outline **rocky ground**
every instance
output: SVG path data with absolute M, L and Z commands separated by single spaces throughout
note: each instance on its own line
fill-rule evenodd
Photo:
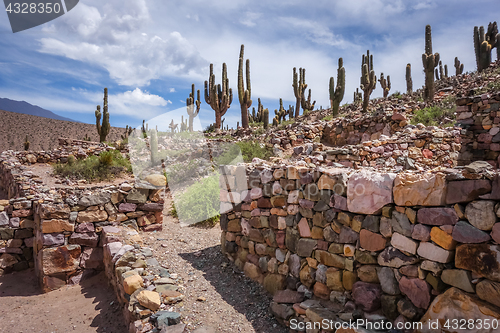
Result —
M 266 333 L 270 332 L 283 333 L 288 331 L 283 327 L 268 312 L 271 297 L 262 286 L 248 278 L 233 265 L 229 261 L 220 251 L 220 226 L 210 228 L 202 227 L 181 227 L 177 219 L 168 214 L 169 201 L 167 202 L 162 232 L 142 233 L 145 245 L 151 247 L 158 261 L 181 279 L 183 288 L 181 292 L 186 296 L 182 301 L 172 306 L 172 310 L 181 313 L 188 332 L 253 332 Z

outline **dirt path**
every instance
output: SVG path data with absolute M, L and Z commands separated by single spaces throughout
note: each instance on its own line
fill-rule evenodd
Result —
M 268 309 L 271 297 L 262 286 L 246 277 L 236 269 L 220 251 L 220 229 L 218 225 L 212 228 L 188 227 L 181 227 L 177 220 L 167 213 L 170 203 L 167 201 L 162 232 L 146 233 L 142 234 L 146 246 L 151 247 L 158 261 L 181 278 L 185 289 L 181 291 L 186 296 L 183 301 L 173 306 L 173 310 L 181 313 L 188 332 L 202 327 L 213 329 L 213 332 L 237 332 L 282 333 L 287 332 L 269 313 Z
M 108 286 L 106 276 L 102 273 L 82 281 L 80 285 L 70 286 L 45 294 L 41 293 L 36 280 L 34 270 L 29 270 L 0 276 L 0 332 L 19 333 L 37 332 L 46 333 L 64 333 L 69 332 L 88 333 L 92 332 L 107 333 L 120 333 L 127 332 L 121 310 L 118 305 L 112 289 Z

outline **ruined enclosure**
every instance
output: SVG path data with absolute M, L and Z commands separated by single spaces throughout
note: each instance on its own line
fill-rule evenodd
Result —
M 277 145 L 293 147 L 294 157 L 306 155 L 309 162 L 277 159 L 222 167 L 220 171 L 221 250 L 246 276 L 259 283 L 273 296 L 268 309 L 280 323 L 294 331 L 302 331 L 306 324 L 327 320 L 338 324 L 362 319 L 372 322 L 414 323 L 454 317 L 493 321 L 500 319 L 498 307 L 500 240 L 500 176 L 498 172 L 500 94 L 457 98 L 457 122 L 463 126 L 446 128 L 418 126 L 405 130 L 408 116 L 399 111 L 367 115 L 357 119 L 336 119 L 318 126 L 310 126 L 303 139 L 280 140 Z M 83 184 L 63 185 L 50 189 L 29 166 L 63 160 L 70 154 L 88 156 L 109 149 L 104 145 L 62 139 L 60 149 L 47 152 L 3 152 L 0 156 L 1 179 L 0 224 L 1 247 L 0 266 L 4 273 L 32 268 L 38 284 L 47 292 L 86 279 L 86 272 L 103 271 L 115 294 L 129 332 L 148 332 L 156 328 L 181 324 L 183 318 L 168 307 L 184 298 L 171 276 L 141 239 L 138 230 L 158 232 L 162 229 L 165 182 L 151 176 L 148 181 L 126 181 L 98 186 Z M 194 263 L 214 249 L 206 249 L 197 254 L 182 254 Z M 230 272 L 211 272 L 211 279 L 217 280 Z M 219 293 L 225 295 L 224 286 L 219 286 Z M 326 145 L 315 143 L 316 137 Z

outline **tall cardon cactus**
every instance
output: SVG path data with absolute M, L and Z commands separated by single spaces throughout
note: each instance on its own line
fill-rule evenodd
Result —
M 249 128 L 248 115 L 248 108 L 252 105 L 251 94 L 250 67 L 250 62 L 248 58 L 246 61 L 246 90 L 245 88 L 245 84 L 243 76 L 244 50 L 244 45 L 242 44 L 240 50 L 238 72 L 238 95 L 241 108 L 242 128 Z
M 189 121 L 188 130 L 192 132 L 193 130 L 193 121 L 195 117 L 197 117 L 198 114 L 200 110 L 201 101 L 200 100 L 200 90 L 197 90 L 197 98 L 195 101 L 195 84 L 192 84 L 192 91 L 187 99 L 186 98 L 187 112 L 189 117 Z
M 210 64 L 210 72 L 209 81 L 205 81 L 204 85 L 205 87 L 205 99 L 206 103 L 210 105 L 215 112 L 215 128 L 220 130 L 222 117 L 226 113 L 232 102 L 233 95 L 232 90 L 229 86 L 229 81 L 227 77 L 227 68 L 225 63 L 223 63 L 222 72 L 222 84 L 215 84 L 215 76 L 213 73 L 213 64 Z
M 337 85 L 335 85 L 334 78 L 330 76 L 329 87 L 329 97 L 331 103 L 332 113 L 335 118 L 338 114 L 340 104 L 344 96 L 345 90 L 345 69 L 343 66 L 343 58 L 339 58 L 338 62 L 337 79 Z
M 296 119 L 300 114 L 300 110 L 302 98 L 307 87 L 307 84 L 305 84 L 305 68 L 299 68 L 299 75 L 297 75 L 296 68 L 295 66 L 293 69 L 293 81 L 292 85 L 296 99 L 296 103 L 295 116 Z
M 434 70 L 438 65 L 440 57 L 439 53 L 432 54 L 432 43 L 431 26 L 427 25 L 425 29 L 425 52 L 422 56 L 423 65 L 424 69 L 425 77 L 424 96 L 424 100 L 428 101 L 432 101 L 434 98 Z
M 474 46 L 476 58 L 477 70 L 482 71 L 487 68 L 491 62 L 491 52 L 492 48 L 496 47 L 498 43 L 498 30 L 496 22 L 490 22 L 487 29 L 486 34 L 483 26 L 477 27 L 476 25 L 474 28 Z M 497 57 L 498 55 L 498 48 L 497 50 Z
M 413 87 L 411 73 L 411 65 L 409 62 L 406 66 L 406 71 L 405 78 L 406 80 L 407 94 L 411 94 L 413 91 Z
M 97 105 L 97 109 L 95 112 L 96 122 L 96 126 L 98 134 L 100 138 L 100 142 L 105 142 L 106 138 L 109 133 L 110 129 L 109 119 L 108 106 L 108 92 L 107 88 L 104 88 L 104 91 L 103 114 L 101 114 L 100 107 L 100 105 Z M 102 121 L 102 125 L 101 122 L 101 117 L 103 118 Z
M 383 73 L 381 73 L 379 80 L 381 86 L 383 90 L 383 97 L 386 98 L 387 98 L 388 95 L 391 88 L 390 76 L 388 74 L 387 79 L 385 78 Z
M 458 58 L 459 57 L 455 57 L 454 62 L 454 66 L 456 70 L 456 74 L 457 76 L 463 73 L 464 68 L 464 64 L 461 64 L 461 63 Z
M 360 88 L 363 90 L 363 112 L 367 111 L 369 100 L 371 94 L 376 87 L 377 78 L 373 69 L 373 55 L 369 55 L 369 50 L 367 50 L 367 55 L 362 55 L 362 72 Z

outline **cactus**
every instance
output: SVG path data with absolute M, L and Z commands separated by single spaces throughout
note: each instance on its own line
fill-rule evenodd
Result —
M 391 88 L 390 76 L 388 75 L 386 80 L 383 73 L 381 73 L 379 80 L 381 86 L 383 90 L 383 97 L 386 98 L 387 98 L 388 95 Z
M 123 141 L 128 140 L 129 135 L 132 133 L 133 129 L 133 128 L 128 126 L 127 124 L 126 127 L 125 131 L 123 135 L 121 135 L 121 137 Z
M 176 130 L 178 126 L 178 124 L 175 124 L 173 118 L 170 124 L 169 125 L 170 130 L 171 128 L 171 132 L 172 134 L 175 133 Z
M 146 128 L 148 127 L 147 123 L 145 127 L 145 120 L 143 120 L 142 125 L 141 132 L 142 130 L 143 138 L 147 138 L 147 133 L 148 129 Z
M 407 94 L 411 94 L 413 91 L 412 79 L 411 74 L 411 65 L 409 62 L 406 66 L 406 71 L 405 78 L 406 80 Z
M 448 77 L 448 68 L 446 64 L 444 66 L 444 74 L 447 79 Z
M 343 58 L 339 58 L 338 62 L 337 79 L 337 84 L 335 87 L 334 78 L 330 76 L 329 87 L 329 96 L 333 115 L 335 118 L 338 114 L 340 104 L 344 96 L 345 90 L 345 69 L 343 66 Z
M 275 127 L 279 125 L 279 123 L 276 115 L 273 119 L 273 126 L 275 126 Z
M 363 112 L 367 111 L 369 100 L 371 94 L 376 87 L 377 78 L 373 69 L 373 55 L 369 55 L 369 50 L 367 50 L 367 55 L 362 55 L 362 72 L 360 88 L 363 90 Z
M 28 136 L 27 134 L 25 139 L 24 146 L 24 150 L 27 151 L 29 150 L 30 144 L 29 139 L 28 141 Z
M 425 52 L 422 56 L 422 58 L 425 75 L 424 100 L 428 101 L 432 101 L 434 98 L 434 68 L 438 65 L 440 57 L 439 53 L 432 54 L 432 43 L 431 26 L 427 25 L 425 29 Z
M 100 142 L 104 142 L 110 130 L 109 118 L 108 107 L 108 92 L 107 88 L 104 88 L 103 114 L 101 114 L 100 107 L 98 104 L 97 109 L 95 112 L 96 122 L 96 126 L 98 134 L 100 138 Z M 103 116 L 102 123 L 101 125 L 101 116 Z
M 87 133 L 83 139 L 85 141 L 91 141 L 90 137 L 89 137 Z
M 195 84 L 192 84 L 192 92 L 190 93 L 188 98 L 186 99 L 187 111 L 189 118 L 189 122 L 188 129 L 191 133 L 193 130 L 193 121 L 195 117 L 197 117 L 198 114 L 200 110 L 201 101 L 200 100 L 200 90 L 197 90 L 197 97 L 196 101 L 194 100 L 195 92 Z M 196 109 L 195 107 L 194 105 L 196 105 Z
M 497 46 L 498 43 L 497 38 L 498 34 L 498 30 L 496 22 L 490 22 L 486 34 L 483 26 L 477 27 L 476 25 L 474 28 L 474 44 L 476 59 L 477 70 L 482 71 L 488 67 L 491 61 L 491 49 Z M 497 57 L 498 55 L 498 48 L 497 50 Z
M 250 62 L 248 58 L 246 61 L 246 90 L 245 87 L 243 73 L 244 44 L 242 44 L 240 50 L 238 72 L 238 95 L 241 108 L 242 126 L 244 128 L 249 128 L 248 117 L 248 108 L 252 105 L 251 94 L 250 68 Z
M 185 123 L 184 120 L 183 116 L 181 116 L 181 123 L 180 132 L 182 132 L 187 131 L 189 127 L 188 126 L 188 120 L 186 119 Z
M 263 126 L 265 130 L 267 130 L 269 123 L 269 111 L 267 108 L 263 110 Z
M 159 161 L 158 156 L 158 147 L 157 130 L 153 129 L 150 132 L 150 149 L 151 161 L 152 165 L 156 165 Z
M 226 113 L 232 102 L 233 95 L 232 90 L 229 86 L 229 81 L 227 77 L 227 68 L 225 63 L 223 63 L 222 74 L 222 85 L 218 84 L 217 86 L 215 83 L 215 76 L 213 73 L 213 64 L 210 64 L 210 70 L 209 81 L 205 81 L 204 85 L 205 89 L 205 99 L 206 103 L 210 105 L 215 112 L 216 117 L 215 128 L 220 130 L 221 126 L 221 120 L 222 116 Z
M 224 129 L 224 123 L 225 119 L 224 117 L 221 121 L 221 128 Z
M 285 111 L 285 116 L 288 114 L 289 118 L 290 121 L 294 116 L 294 106 L 290 105 L 289 104 L 289 109 Z M 285 117 L 284 118 L 283 116 L 283 120 L 285 120 Z
M 302 93 L 302 96 L 301 105 L 304 111 L 304 113 L 307 111 L 312 111 L 314 108 L 316 101 L 314 101 L 311 105 L 311 89 L 309 89 L 308 92 L 308 97 L 306 100 L 304 93 Z
M 293 71 L 293 81 L 292 86 L 294 90 L 294 94 L 296 98 L 296 104 L 295 113 L 294 117 L 296 118 L 299 116 L 300 112 L 301 102 L 305 91 L 307 87 L 307 84 L 305 84 L 305 69 L 299 68 L 299 76 L 297 76 L 296 68 L 294 66 Z
M 355 104 L 359 104 L 362 100 L 362 93 L 358 91 L 360 90 L 357 87 L 355 93 L 354 91 L 353 103 Z
M 457 76 L 463 73 L 464 67 L 464 66 L 458 59 L 458 57 L 455 57 L 454 64 L 455 69 L 456 67 L 456 74 Z
M 497 55 L 497 61 L 500 60 L 500 34 L 499 32 L 496 36 L 496 42 L 495 46 L 497 50 L 496 49 Z

